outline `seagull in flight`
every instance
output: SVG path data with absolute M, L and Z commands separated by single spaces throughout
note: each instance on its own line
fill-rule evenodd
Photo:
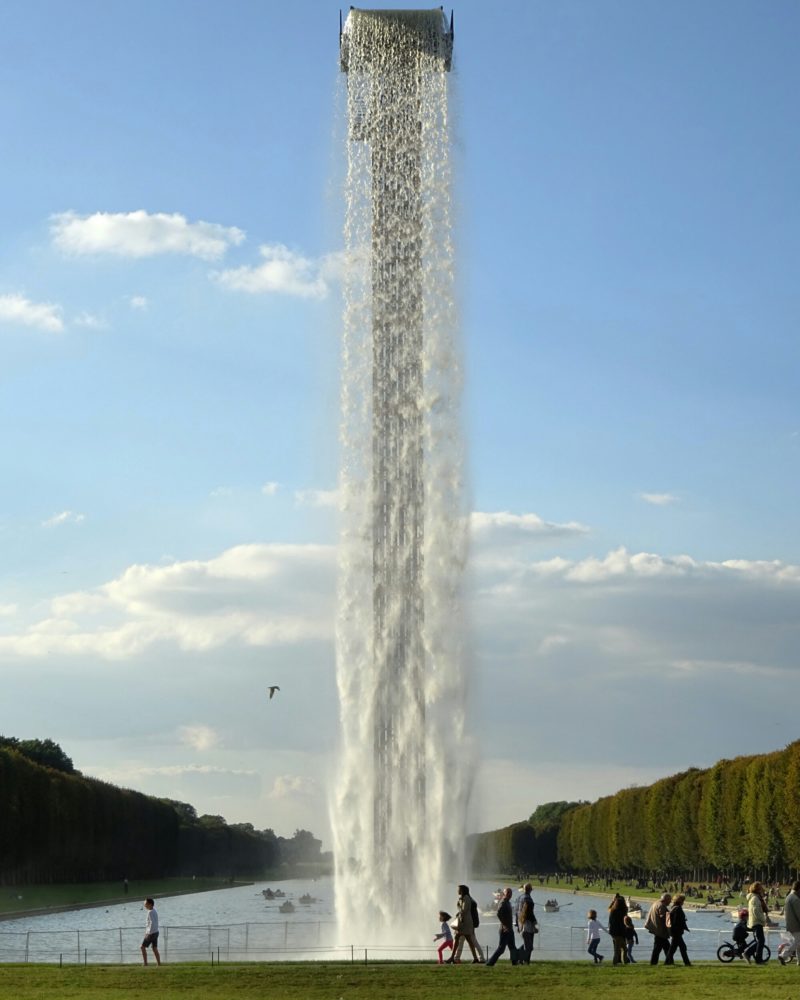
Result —
M 275 693 L 275 692 L 280 690 L 280 687 L 276 685 L 272 686 L 269 686 L 268 691 L 269 689 L 269 696 L 270 700 L 272 699 Z

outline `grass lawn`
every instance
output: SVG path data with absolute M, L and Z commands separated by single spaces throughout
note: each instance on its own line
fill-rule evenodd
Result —
M 497 1000 L 498 996 L 528 1000 L 532 995 L 554 1000 L 608 996 L 612 991 L 632 991 L 651 1000 L 730 1000 L 731 994 L 753 1000 L 782 1000 L 798 994 L 800 974 L 795 967 L 784 968 L 775 962 L 763 967 L 708 965 L 669 968 L 644 966 L 600 967 L 578 962 L 534 962 L 530 967 L 514 968 L 504 960 L 492 969 L 470 965 L 457 967 L 428 964 L 289 963 L 210 965 L 119 966 L 59 967 L 35 965 L 0 965 L 0 1000 L 188 1000 L 284 1000 L 450 1000 Z
M 122 881 L 73 884 L 26 885 L 18 887 L 0 886 L 0 914 L 18 913 L 52 907 L 74 906 L 96 902 L 110 903 L 132 900 L 142 900 L 148 896 L 164 896 L 177 893 L 198 892 L 227 887 L 231 884 L 228 880 L 216 879 L 171 878 L 158 880 L 130 881 L 126 895 Z

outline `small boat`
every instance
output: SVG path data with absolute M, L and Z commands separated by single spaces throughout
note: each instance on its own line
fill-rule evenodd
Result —
M 291 913 L 295 912 L 295 908 L 293 904 L 289 900 L 285 900 L 280 906 L 279 909 L 281 913 Z
M 632 901 L 630 897 L 626 901 L 628 908 L 628 916 L 639 918 L 642 917 L 642 907 L 640 903 Z
M 544 908 L 545 912 L 559 912 L 560 906 L 557 899 L 547 899 L 544 904 Z
M 274 898 L 282 898 L 286 895 L 285 894 L 282 890 L 279 889 L 274 892 Z
M 261 891 L 264 898 L 270 900 L 274 899 L 275 893 L 271 889 L 272 888 L 268 888 Z
M 304 904 L 312 904 L 318 902 L 318 899 L 314 897 L 307 893 L 306 893 L 299 897 L 299 903 Z

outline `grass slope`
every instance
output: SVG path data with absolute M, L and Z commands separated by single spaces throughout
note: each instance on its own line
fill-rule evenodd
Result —
M 765 967 L 707 965 L 669 968 L 644 966 L 601 967 L 575 962 L 540 962 L 526 968 L 515 968 L 505 961 L 493 969 L 473 965 L 461 967 L 409 964 L 296 963 L 150 966 L 128 967 L 96 966 L 63 968 L 32 965 L 0 965 L 0 1000 L 188 1000 L 366 1000 L 442 1000 L 456 995 L 460 1000 L 530 1000 L 531 996 L 546 996 L 548 1000 L 569 1000 L 632 990 L 650 1000 L 729 1000 L 733 994 L 752 1000 L 781 1000 L 798 995 L 799 971 L 772 963 Z

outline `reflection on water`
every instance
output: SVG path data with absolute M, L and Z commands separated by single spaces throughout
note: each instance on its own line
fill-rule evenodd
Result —
M 437 959 L 432 939 L 439 929 L 435 911 L 425 925 L 415 929 L 416 946 L 402 949 L 380 948 L 371 940 L 338 941 L 332 879 L 322 878 L 257 884 L 156 900 L 162 929 L 161 952 L 167 961 L 217 959 L 221 961 L 255 960 L 356 958 L 363 961 L 365 949 L 372 958 Z M 137 962 L 145 918 L 142 902 L 129 901 L 113 906 L 70 911 L 38 917 L 22 917 L 0 923 L 0 961 Z M 533 891 L 540 931 L 535 940 L 534 958 L 588 960 L 585 950 L 586 912 L 595 908 L 602 924 L 611 895 L 580 895 L 556 892 L 544 886 Z M 720 944 L 732 930 L 730 915 L 688 911 L 690 957 L 711 960 Z M 497 942 L 497 919 L 490 913 L 483 915 L 477 937 L 490 954 Z M 480 880 L 471 882 L 472 894 L 482 910 L 492 910 L 492 895 L 499 885 Z M 633 955 L 639 961 L 648 962 L 652 940 L 641 919 L 635 920 L 640 942 Z M 456 885 L 449 896 L 438 901 L 437 906 L 455 913 Z M 269 887 L 282 890 L 286 897 L 266 900 L 261 891 Z M 559 912 L 544 912 L 544 901 L 553 896 L 560 902 Z M 294 904 L 293 914 L 279 911 L 285 898 Z M 610 955 L 610 939 L 602 938 L 600 951 Z M 315 898 L 311 903 L 299 903 L 304 894 Z M 777 948 L 777 938 L 770 943 Z

